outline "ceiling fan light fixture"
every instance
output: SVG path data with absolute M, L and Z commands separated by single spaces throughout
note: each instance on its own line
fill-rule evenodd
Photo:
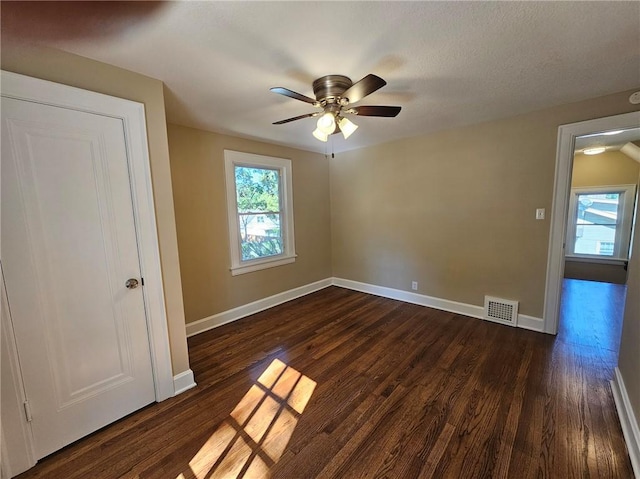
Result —
M 312 133 L 315 138 L 323 142 L 327 142 L 328 138 L 328 135 L 326 134 L 318 128 L 317 129 L 312 132 L 314 133 Z
M 320 117 L 317 122 L 317 129 L 326 135 L 330 135 L 335 131 L 336 125 L 334 114 L 330 112 L 327 112 Z
M 342 115 L 351 114 L 372 117 L 396 117 L 401 110 L 401 106 L 384 106 L 368 105 L 352 107 L 348 106 L 359 101 L 386 85 L 386 81 L 376 75 L 368 74 L 357 82 L 353 83 L 350 78 L 342 75 L 326 75 L 312 82 L 315 99 L 283 87 L 270 88 L 272 92 L 307 103 L 321 109 L 315 112 L 305 114 L 272 123 L 275 125 L 279 125 L 306 118 L 312 117 L 317 118 L 317 127 L 312 133 L 315 138 L 323 142 L 327 142 L 330 135 L 342 133 L 345 139 L 349 138 L 358 127 Z
M 347 139 L 350 135 L 354 133 L 358 126 L 346 118 L 340 118 L 338 122 L 339 127 L 345 139 Z
M 600 154 L 606 151 L 606 147 L 602 146 L 598 146 L 600 147 L 593 147 L 584 149 L 583 152 L 586 155 L 595 155 Z

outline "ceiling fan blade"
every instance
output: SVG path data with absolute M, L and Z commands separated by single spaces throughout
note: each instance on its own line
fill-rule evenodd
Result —
M 347 112 L 352 112 L 359 116 L 365 116 L 388 117 L 394 117 L 398 115 L 402 108 L 398 106 L 366 106 L 352 107 Z
M 270 91 L 292 98 L 312 104 L 316 104 L 317 102 L 316 100 L 306 96 L 283 87 L 275 87 L 270 89 Z
M 301 119 L 316 116 L 320 113 L 311 113 L 294 117 L 279 121 L 272 123 L 275 125 L 283 124 Z
M 348 98 L 350 103 L 354 103 L 377 90 L 386 85 L 386 81 L 376 75 L 370 74 L 354 84 L 342 94 L 342 98 Z

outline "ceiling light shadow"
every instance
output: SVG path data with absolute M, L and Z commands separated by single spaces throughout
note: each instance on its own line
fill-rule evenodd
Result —
M 383 75 L 387 75 L 396 71 L 400 69 L 407 63 L 406 59 L 398 55 L 391 54 L 383 57 L 374 64 L 371 70 L 377 74 Z

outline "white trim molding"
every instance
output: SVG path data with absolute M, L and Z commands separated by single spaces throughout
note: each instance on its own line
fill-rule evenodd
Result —
M 1 71 L 2 85 L 2 96 L 21 100 L 32 101 L 48 105 L 67 108 L 79 111 L 121 119 L 123 123 L 131 180 L 134 213 L 139 251 L 141 275 L 144 279 L 143 295 L 146 309 L 155 388 L 156 401 L 162 401 L 174 395 L 173 378 L 160 258 L 148 149 L 144 105 L 140 103 L 10 72 Z
M 187 324 L 187 337 L 193 336 L 297 298 L 331 286 L 335 286 L 402 301 L 479 319 L 484 319 L 484 308 L 482 307 L 395 289 L 335 277 L 329 278 L 296 288 L 226 311 Z M 543 333 L 543 319 L 520 314 L 518 318 L 517 327 Z
M 273 307 L 283 303 L 328 287 L 332 285 L 332 279 L 328 278 L 313 283 L 282 292 L 272 296 L 207 317 L 193 322 L 187 323 L 187 338 L 217 327 Z
M 193 371 L 189 369 L 174 376 L 173 380 L 174 382 L 174 397 L 184 392 L 197 386 L 195 382 Z
M 585 187 L 572 187 L 570 191 L 569 209 L 566 239 L 568 249 L 564 259 L 581 259 L 595 261 L 599 260 L 624 262 L 628 261 L 630 246 L 631 236 L 637 184 L 621 184 L 617 185 L 589 186 Z M 582 195 L 605 194 L 619 194 L 613 231 L 614 235 L 612 256 L 601 254 L 583 254 L 573 252 L 578 238 L 579 219 L 578 215 L 579 205 L 578 197 Z
M 562 281 L 564 273 L 565 245 L 571 176 L 575 144 L 575 139 L 579 136 L 597 132 L 637 128 L 640 123 L 640 111 L 564 125 L 558 127 L 558 136 L 553 199 L 550 230 L 544 305 L 544 331 L 551 334 L 556 334 L 558 330 L 558 322 Z
M 518 318 L 517 327 L 533 331 L 540 332 L 544 332 L 544 319 L 535 317 L 527 315 L 518 314 Z
M 479 319 L 484 319 L 484 308 L 480 306 L 443 299 L 406 291 L 385 287 L 339 278 L 333 278 L 333 285 L 388 298 L 450 312 Z M 518 315 L 517 327 L 539 332 L 543 332 L 543 319 L 521 314 Z
M 1 381 L 0 409 L 2 413 L 2 418 L 0 422 L 0 474 L 6 474 L 6 477 L 12 477 L 27 470 L 35 465 L 37 461 L 32 439 L 31 423 L 24 421 L 24 406 L 26 399 L 23 380 L 20 370 L 18 354 L 8 300 L 6 293 L 4 278 L 2 274 L 2 265 L 0 261 L 0 351 Z
M 141 275 L 144 279 L 143 293 L 149 338 L 156 401 L 162 401 L 175 395 L 165 303 L 151 176 L 144 105 L 140 103 L 1 70 L 1 96 L 120 119 L 122 123 L 129 166 Z M 18 466 L 12 463 L 20 460 L 20 454 L 29 462 L 33 445 L 28 434 L 21 438 L 14 428 L 8 430 L 9 421 L 3 416 L 2 426 L 3 446 L 11 455 L 12 473 L 16 472 Z M 12 363 L 12 374 L 20 377 L 19 367 Z M 14 446 L 22 451 L 13 452 Z M 22 442 L 25 436 L 27 443 Z
M 633 411 L 623 378 L 619 369 L 616 367 L 615 372 L 615 376 L 611 383 L 612 391 L 628 452 L 631 460 L 632 466 L 636 479 L 640 479 L 640 430 L 638 422 Z
M 296 260 L 293 206 L 292 169 L 292 162 L 288 159 L 265 156 L 230 150 L 224 150 L 225 168 L 225 184 L 227 200 L 227 209 L 230 243 L 231 272 L 233 276 L 291 263 Z M 237 196 L 236 171 L 237 167 L 253 168 L 277 171 L 279 179 L 279 212 L 281 236 L 283 247 L 282 253 L 276 255 L 245 260 L 242 259 L 242 252 L 240 223 L 238 218 L 241 213 L 238 209 Z M 258 216 L 262 213 L 254 213 Z
M 345 279 L 339 278 L 333 278 L 333 284 L 340 287 L 388 298 L 450 312 L 467 316 L 483 320 L 484 308 L 480 306 L 471 305 L 424 295 L 416 293 Z

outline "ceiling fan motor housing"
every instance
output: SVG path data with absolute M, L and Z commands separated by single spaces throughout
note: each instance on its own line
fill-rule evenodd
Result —
M 327 103 L 334 103 L 333 99 L 340 97 L 348 89 L 353 85 L 352 80 L 348 77 L 341 75 L 328 75 L 317 79 L 313 83 L 313 89 L 315 96 L 318 101 L 328 100 Z

